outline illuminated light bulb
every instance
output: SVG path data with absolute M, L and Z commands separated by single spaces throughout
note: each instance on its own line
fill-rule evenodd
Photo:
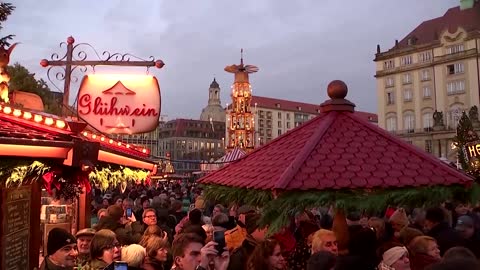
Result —
M 92 134 L 92 139 L 96 139 L 97 136 L 94 134 Z
M 55 122 L 54 121 L 52 118 L 45 118 L 45 124 L 50 126 L 51 125 Z
M 110 138 L 109 143 L 112 144 L 113 142 L 112 138 L 111 140 Z
M 56 120 L 56 127 L 60 129 L 62 129 L 66 127 L 66 123 L 64 121 L 60 120 Z
M 4 106 L 3 111 L 5 114 L 10 114 L 12 111 L 13 110 L 9 107 L 5 107 Z
M 123 144 L 120 142 L 118 142 L 117 145 L 120 146 Z
M 15 109 L 14 108 L 13 115 L 17 117 L 18 117 L 22 115 L 22 114 L 21 110 Z
M 105 137 L 101 137 L 101 139 L 100 139 L 102 142 L 105 141 Z
M 28 120 L 32 118 L 32 114 L 29 112 L 24 112 L 23 117 Z
M 85 130 L 85 132 L 83 132 L 83 136 L 86 136 L 84 137 L 88 136 L 88 134 Z
M 130 145 L 128 144 L 127 143 L 126 148 L 130 148 Z
M 37 122 L 37 123 L 42 121 L 43 119 L 44 118 L 40 115 L 35 115 L 34 117 L 34 121 Z
M 143 149 L 142 151 L 143 153 L 147 153 L 147 149 Z

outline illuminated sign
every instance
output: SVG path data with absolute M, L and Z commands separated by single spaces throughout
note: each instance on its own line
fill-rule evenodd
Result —
M 480 158 L 480 141 L 477 141 L 473 142 L 465 144 L 464 152 L 469 160 L 475 158 Z
M 161 108 L 160 88 L 156 78 L 149 75 L 112 75 L 94 74 L 85 76 L 82 81 L 78 95 L 78 116 L 102 133 L 111 134 L 132 134 L 149 132 L 155 129 L 158 125 Z

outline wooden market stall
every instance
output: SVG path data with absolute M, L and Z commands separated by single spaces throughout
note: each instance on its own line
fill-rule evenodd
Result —
M 341 81 L 333 81 L 327 86 L 330 99 L 319 105 L 320 115 L 308 122 L 288 132 L 233 163 L 198 180 L 204 185 L 207 198 L 227 203 L 237 202 L 253 204 L 263 207 L 263 224 L 269 224 L 271 230 L 276 230 L 287 224 L 295 213 L 309 208 L 334 204 L 347 208 L 351 207 L 365 209 L 373 208 L 384 209 L 389 205 L 413 205 L 438 204 L 459 194 L 467 196 L 473 183 L 472 177 L 448 165 L 431 155 L 357 116 L 354 112 L 354 104 L 345 99 L 348 91 L 347 86 Z
M 147 149 L 123 143 L 85 130 L 87 125 L 81 122 L 64 119 L 57 116 L 14 107 L 4 103 L 0 105 L 0 194 L 0 236 L 0 270 L 13 269 L 33 269 L 39 266 L 40 247 L 47 244 L 43 241 L 50 230 L 56 226 L 71 230 L 73 234 L 78 230 L 90 226 L 90 205 L 89 190 L 91 185 L 114 186 L 122 183 L 118 181 L 145 181 L 151 172 L 155 173 L 156 163 L 148 159 L 149 153 Z M 105 171 L 116 175 L 116 181 L 98 182 L 99 175 L 108 176 Z

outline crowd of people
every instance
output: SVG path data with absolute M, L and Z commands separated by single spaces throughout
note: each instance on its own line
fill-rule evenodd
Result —
M 363 213 L 356 210 L 348 211 L 343 215 L 335 215 L 332 208 L 309 209 L 295 215 L 290 225 L 272 234 L 268 234 L 268 227 L 259 227 L 261 209 L 247 205 L 221 205 L 205 200 L 200 189 L 193 184 L 180 184 L 170 183 L 151 188 L 136 186 L 121 194 L 117 190 L 103 193 L 98 190 L 93 191 L 92 211 L 95 215 L 92 228 L 80 230 L 75 236 L 64 230 L 57 228 L 49 232 L 47 244 L 47 253 L 41 265 L 41 270 L 100 269 L 114 269 L 123 265 L 127 267 L 118 269 L 134 269 L 155 270 L 159 269 L 192 270 L 282 270 L 325 269 L 386 270 L 459 269 L 463 270 L 480 269 L 480 210 L 462 202 L 448 203 L 438 207 L 409 209 L 398 207 L 390 207 L 383 213 Z

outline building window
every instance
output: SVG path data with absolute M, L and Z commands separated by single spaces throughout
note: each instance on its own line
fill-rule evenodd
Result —
M 422 81 L 425 81 L 430 80 L 430 71 L 427 69 L 425 69 L 421 71 L 421 77 Z
M 264 112 L 265 111 L 261 110 L 259 112 L 259 118 L 264 118 Z
M 413 96 L 412 89 L 404 89 L 404 101 L 406 101 L 407 102 L 412 100 Z
M 387 105 L 395 104 L 394 103 L 394 93 L 392 92 L 387 92 Z
M 387 60 L 389 61 L 385 61 L 384 64 L 384 69 L 391 69 L 395 68 L 395 64 L 394 60 Z
M 289 129 L 291 128 L 290 122 L 287 122 L 286 124 L 286 128 Z
M 405 73 L 403 76 L 403 82 L 404 84 L 408 84 L 412 83 L 412 77 L 410 73 Z
M 431 129 L 433 125 L 433 118 L 432 113 L 428 112 L 423 114 L 423 127 L 425 131 L 431 131 Z
M 299 106 L 297 106 L 297 110 L 300 111 L 303 109 Z
M 280 120 L 282 117 L 282 113 L 280 112 L 278 112 L 277 115 Z
M 428 86 L 424 86 L 423 89 L 423 97 L 424 99 L 428 99 L 431 98 L 431 88 Z
M 449 54 L 453 54 L 461 52 L 465 51 L 464 50 L 464 45 L 462 44 L 457 44 L 446 48 L 446 53 Z
M 464 64 L 462 63 L 457 63 L 453 64 L 447 65 L 447 74 L 450 75 L 462 73 L 464 73 Z
M 448 127 L 456 129 L 458 123 L 461 117 L 463 109 L 458 106 L 451 108 L 449 112 L 448 110 L 447 121 L 447 125 Z
M 404 129 L 407 130 L 408 133 L 412 133 L 414 132 L 415 124 L 415 117 L 413 113 L 409 112 L 404 115 Z
M 397 120 L 395 116 L 391 116 L 386 119 L 386 127 L 387 131 L 392 132 L 397 130 L 397 124 L 396 120 Z
M 276 108 L 280 108 L 280 104 L 278 103 L 275 104 Z
M 389 77 L 385 79 L 385 83 L 386 87 L 393 87 L 394 85 L 394 79 L 391 77 Z
M 447 94 L 450 95 L 464 93 L 465 91 L 465 81 L 463 80 L 459 80 L 457 81 L 452 81 L 447 83 Z
M 429 153 L 433 153 L 432 152 L 433 145 L 432 140 L 425 140 L 425 151 Z
M 278 136 L 280 136 L 282 134 L 282 130 L 278 129 L 277 134 L 278 132 Z
M 430 62 L 432 59 L 432 52 L 430 51 L 426 51 L 419 54 L 419 61 L 422 62 Z
M 290 113 L 286 113 L 286 119 L 289 120 L 290 120 Z
M 280 128 L 282 127 L 282 121 L 278 121 L 277 125 L 279 129 Z
M 401 66 L 409 65 L 412 64 L 412 56 L 410 55 L 402 57 L 401 58 L 401 62 L 400 60 Z

